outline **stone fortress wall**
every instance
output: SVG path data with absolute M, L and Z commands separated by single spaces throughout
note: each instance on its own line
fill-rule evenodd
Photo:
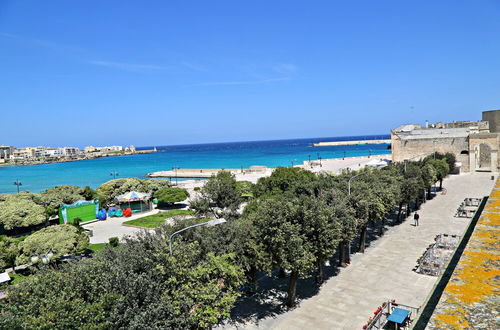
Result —
M 402 125 L 391 131 L 391 138 L 392 158 L 393 162 L 402 162 L 406 160 L 418 160 L 437 152 L 442 153 L 451 152 L 456 156 L 457 162 L 461 164 L 460 168 L 461 172 L 478 171 L 490 171 L 497 172 L 500 168 L 498 152 L 500 142 L 499 138 L 500 122 L 500 110 L 483 112 L 483 121 L 461 121 L 449 123 L 440 122 L 430 125 L 421 126 L 416 124 Z

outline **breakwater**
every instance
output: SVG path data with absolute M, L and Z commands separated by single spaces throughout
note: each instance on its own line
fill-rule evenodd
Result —
M 391 140 L 389 139 L 378 139 L 374 140 L 363 140 L 345 141 L 341 141 L 321 142 L 313 144 L 314 147 L 335 146 L 345 146 L 360 145 L 369 144 L 373 145 L 374 144 L 391 144 Z

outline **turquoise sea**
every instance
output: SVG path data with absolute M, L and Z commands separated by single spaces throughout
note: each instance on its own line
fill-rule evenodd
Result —
M 336 158 L 348 157 L 382 154 L 391 154 L 387 144 L 381 145 L 369 145 L 322 147 L 312 147 L 311 144 L 323 141 L 340 141 L 389 138 L 388 134 L 371 136 L 332 137 L 303 139 L 223 143 L 169 146 L 156 146 L 158 153 L 124 156 L 108 157 L 82 161 L 26 166 L 0 166 L 0 193 L 14 193 L 18 190 L 13 183 L 17 178 L 22 184 L 21 190 L 28 190 L 32 192 L 39 192 L 56 185 L 72 185 L 97 187 L 101 184 L 113 178 L 110 174 L 114 171 L 118 172 L 118 178 L 135 177 L 142 177 L 147 173 L 163 170 L 170 170 L 174 167 L 185 168 L 245 168 L 255 165 L 264 165 L 269 167 L 290 166 L 292 161 L 297 165 L 308 159 L 314 160 L 319 157 L 323 159 Z M 151 146 L 137 149 L 151 149 Z

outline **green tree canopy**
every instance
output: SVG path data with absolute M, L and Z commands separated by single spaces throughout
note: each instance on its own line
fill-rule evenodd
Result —
M 0 273 L 6 268 L 15 266 L 15 260 L 19 253 L 17 245 L 19 240 L 5 236 L 0 235 Z
M 16 264 L 21 265 L 29 262 L 30 256 L 34 254 L 43 254 L 52 249 L 55 258 L 66 255 L 77 255 L 83 253 L 87 247 L 89 242 L 88 235 L 72 225 L 57 225 L 44 228 L 30 235 L 18 245 L 19 251 L 20 253 L 16 260 Z
M 221 171 L 209 179 L 201 189 L 201 198 L 205 198 L 209 201 L 210 205 L 223 210 L 226 209 L 233 211 L 237 209 L 242 201 L 241 196 L 237 187 L 234 175 L 226 171 Z
M 306 226 L 302 207 L 299 200 L 280 196 L 275 198 L 261 201 L 257 206 L 253 221 L 255 225 L 257 241 L 261 242 L 264 250 L 264 253 L 269 256 L 270 266 L 267 270 L 269 272 L 276 267 L 291 271 L 289 288 L 288 293 L 288 305 L 292 307 L 295 303 L 297 281 L 299 277 L 308 275 L 316 262 L 315 252 L 312 241 L 308 237 L 309 230 Z
M 426 163 L 430 165 L 434 168 L 437 180 L 441 181 L 440 182 L 440 186 L 442 189 L 442 182 L 445 177 L 449 174 L 450 170 L 449 166 L 445 159 L 443 158 L 441 159 L 427 159 Z
M 93 258 L 70 264 L 57 271 L 51 270 L 40 272 L 18 285 L 9 287 L 9 299 L 0 301 L 0 328 L 18 329 L 20 324 L 27 328 L 73 329 L 77 328 L 100 329 L 204 329 L 210 328 L 228 315 L 239 293 L 242 277 L 241 269 L 234 265 L 234 256 L 230 254 L 217 256 L 211 253 L 204 255 L 196 242 L 186 244 L 181 241 L 175 241 L 174 257 L 170 256 L 165 236 L 159 233 L 142 233 L 136 240 L 132 240 L 114 249 L 106 248 L 96 253 Z
M 248 181 L 237 181 L 236 184 L 236 186 L 241 197 L 244 197 L 249 198 L 254 196 L 253 192 L 254 190 L 254 186 L 255 186 L 252 182 Z
M 186 200 L 189 196 L 189 194 L 186 189 L 181 188 L 177 187 L 166 187 L 158 190 L 155 194 L 155 196 L 158 200 L 160 202 L 168 204 L 172 204 Z
M 37 195 L 37 202 L 46 208 L 50 207 L 54 209 L 58 208 L 62 204 L 71 204 L 79 200 L 84 199 L 83 194 L 83 190 L 81 187 L 69 185 L 60 185 L 48 189 L 41 193 Z
M 3 195 L 2 197 L 3 201 L 0 201 L 0 224 L 7 230 L 11 230 L 15 228 L 32 226 L 41 224 L 47 221 L 47 217 L 44 207 L 37 204 L 33 201 L 33 194 L 18 194 L 9 196 Z
M 316 174 L 298 167 L 278 167 L 272 172 L 271 176 L 262 178 L 259 179 L 255 187 L 255 196 L 259 197 L 265 194 L 282 194 L 286 193 L 294 196 L 302 194 L 306 194 L 310 195 L 313 194 L 314 184 L 315 186 Z

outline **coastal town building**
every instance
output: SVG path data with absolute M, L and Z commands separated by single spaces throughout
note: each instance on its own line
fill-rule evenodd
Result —
M 430 125 L 427 121 L 424 126 L 413 124 L 402 125 L 391 131 L 392 162 L 400 162 L 421 159 L 436 152 L 441 153 L 451 152 L 456 156 L 458 169 L 465 172 L 474 171 L 490 171 L 497 172 L 500 168 L 498 153 L 500 142 L 500 110 L 484 111 L 481 121 L 461 121 L 449 123 L 440 122 Z
M 0 145 L 0 159 L 4 160 L 6 159 L 10 159 L 10 158 L 13 153 L 15 148 L 11 146 L 8 146 Z
M 124 150 L 123 146 L 106 146 L 100 147 L 88 146 L 84 148 L 84 152 L 86 153 L 103 152 L 120 152 Z

